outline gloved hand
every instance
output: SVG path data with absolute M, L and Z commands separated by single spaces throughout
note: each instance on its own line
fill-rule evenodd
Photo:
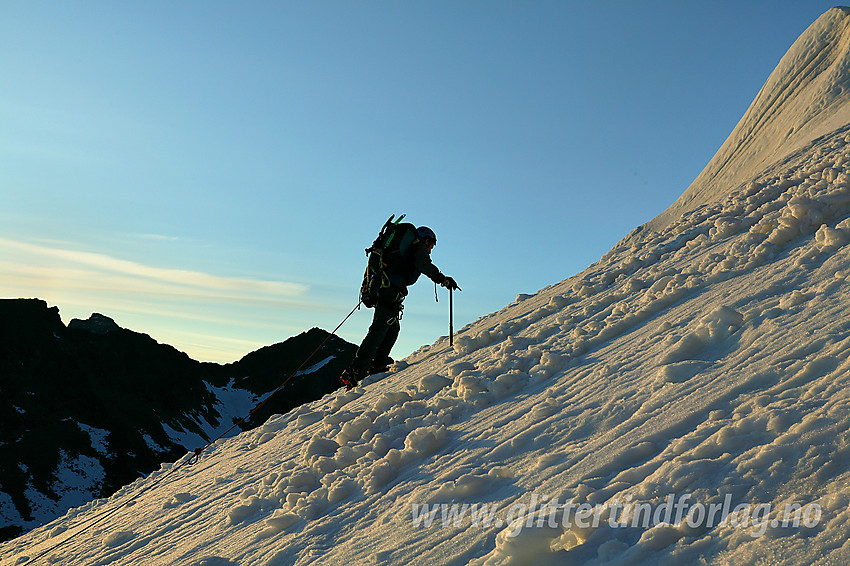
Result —
M 443 281 L 441 284 L 442 286 L 447 288 L 451 290 L 461 290 L 453 278 L 447 276 Z

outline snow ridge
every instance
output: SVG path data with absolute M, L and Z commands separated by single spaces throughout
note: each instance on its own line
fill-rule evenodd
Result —
M 721 200 L 732 189 L 762 173 L 764 169 L 808 144 L 811 140 L 830 133 L 850 122 L 850 14 L 850 8 L 836 7 L 826 12 L 802 34 L 783 57 L 733 131 L 714 157 L 682 196 L 666 211 L 646 225 L 656 230 L 664 227 L 681 215 L 702 205 Z

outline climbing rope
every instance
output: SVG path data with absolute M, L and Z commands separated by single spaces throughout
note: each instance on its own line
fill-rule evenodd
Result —
M 210 446 L 247 421 L 292 379 L 324 346 L 330 339 L 354 313 L 361 306 L 360 301 L 337 326 L 333 331 L 326 336 L 315 350 L 293 371 L 289 375 L 278 387 L 244 417 L 224 432 L 201 448 L 196 448 L 191 455 L 185 456 L 166 473 L 158 477 L 148 485 L 144 487 L 123 503 L 99 516 L 94 518 L 83 524 L 81 528 L 64 539 L 23 562 L 21 566 L 28 566 L 34 563 L 44 556 L 62 546 L 113 516 L 119 511 L 132 504 L 144 494 L 152 490 L 184 466 L 200 460 L 201 454 Z
M 361 302 L 359 302 L 350 312 L 337 326 L 331 333 L 329 333 L 319 345 L 277 388 L 243 418 L 213 440 L 209 441 L 205 446 L 194 450 L 194 454 L 190 460 L 198 461 L 202 452 L 207 448 L 247 421 L 290 381 L 297 373 L 301 371 L 304 367 L 322 348 L 329 340 L 354 313 L 360 306 Z

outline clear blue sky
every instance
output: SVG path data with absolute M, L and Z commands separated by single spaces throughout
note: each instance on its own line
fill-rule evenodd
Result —
M 381 1 L 197 1 L 57 2 L 6 0 L 0 3 L 0 297 L 39 297 L 60 308 L 64 321 L 98 312 L 202 359 L 227 361 L 315 326 L 332 329 L 356 303 L 367 247 L 389 214 L 404 212 L 412 222 L 432 226 L 440 240 L 431 257 L 464 288 L 455 297 L 455 329 L 510 303 L 518 293 L 531 293 L 585 269 L 631 230 L 661 212 L 685 190 L 729 134 L 787 48 L 831 3 L 816 1 L 635 2 L 631 1 Z M 399 358 L 447 333 L 448 303 L 445 289 L 436 305 L 433 285 L 425 279 L 412 288 L 394 355 Z M 359 344 L 372 313 L 361 309 L 339 334 Z

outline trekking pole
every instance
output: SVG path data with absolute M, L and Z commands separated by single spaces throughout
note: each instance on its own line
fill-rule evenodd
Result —
M 449 305 L 450 315 L 449 319 L 450 341 L 450 347 L 454 346 L 453 345 L 453 290 L 450 286 L 449 291 Z

